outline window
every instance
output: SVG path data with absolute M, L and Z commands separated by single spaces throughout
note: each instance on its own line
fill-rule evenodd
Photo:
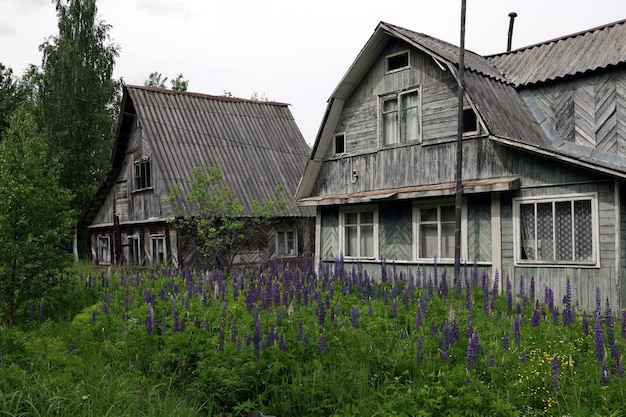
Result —
M 436 259 L 454 259 L 455 251 L 455 236 L 456 212 L 454 204 L 444 205 L 416 207 L 416 216 L 417 258 L 431 260 Z
M 409 68 L 410 64 L 409 55 L 409 50 L 387 56 L 385 60 L 385 66 L 386 64 L 385 70 L 387 73 Z
M 152 187 L 150 165 L 150 160 L 143 160 L 145 161 L 138 162 L 134 164 L 134 190 L 140 190 Z
M 138 236 L 128 236 L 128 246 L 129 250 L 128 263 L 131 265 L 140 265 L 141 263 L 140 240 Z
M 598 238 L 596 234 L 595 220 L 597 209 L 597 195 L 577 195 L 571 196 L 548 198 L 522 198 L 514 200 L 514 214 L 516 221 L 516 258 L 519 263 L 577 264 L 595 264 Z
M 419 94 L 418 90 L 411 90 L 391 96 L 382 97 L 380 106 L 381 112 L 380 118 L 381 130 L 381 145 L 388 145 L 420 139 L 420 111 Z
M 334 155 L 338 155 L 342 154 L 346 152 L 346 142 L 345 133 L 338 133 L 340 134 L 335 134 L 333 138 L 334 142 Z
M 98 249 L 98 263 L 103 264 L 111 264 L 111 250 L 110 241 L 109 237 L 105 236 L 100 236 L 97 241 Z
M 297 235 L 296 230 L 289 230 L 277 231 L 276 236 L 276 257 L 296 257 L 298 253 L 297 250 Z
M 478 132 L 478 121 L 476 115 L 472 109 L 463 109 L 463 133 L 474 134 Z
M 151 235 L 152 249 L 152 264 L 162 264 L 166 262 L 166 252 L 165 237 L 161 235 Z
M 369 207 L 356 210 L 342 210 L 340 213 L 340 243 L 344 257 L 377 259 L 378 225 L 378 212 L 373 208 Z

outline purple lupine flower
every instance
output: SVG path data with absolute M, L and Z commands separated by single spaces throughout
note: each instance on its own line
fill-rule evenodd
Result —
M 507 275 L 506 286 L 507 307 L 507 309 L 509 317 L 512 313 L 512 304 L 513 298 L 511 281 Z
M 507 334 L 504 334 L 502 341 L 503 348 L 504 350 L 508 350 L 509 348 L 509 338 Z
M 553 324 L 556 326 L 558 326 L 558 319 L 560 314 L 559 311 L 558 307 L 554 307 L 551 311 L 552 318 L 553 320 Z
M 393 303 L 392 307 L 392 311 L 391 313 L 393 318 L 396 318 L 397 316 L 397 309 L 398 305 L 397 301 Z
M 486 279 L 484 273 L 483 276 L 483 308 L 485 315 L 489 316 L 490 307 L 489 298 L 489 289 L 487 285 L 486 284 Z
M 599 361 L 603 360 L 604 356 L 604 339 L 602 322 L 600 314 L 596 314 L 594 320 L 594 332 L 595 354 L 595 358 Z
M 161 334 L 164 334 L 166 329 L 166 318 L 165 311 L 162 312 L 161 325 Z
M 439 352 L 441 357 L 445 362 L 449 362 L 450 361 L 450 357 L 448 353 L 441 349 L 438 349 Z
M 626 311 L 624 308 L 621 313 L 621 335 L 622 339 L 625 339 L 626 337 Z
M 231 328 L 231 342 L 234 343 L 236 342 L 237 338 L 237 328 L 236 321 L 232 323 Z
M 599 315 L 603 314 L 602 313 L 601 310 L 601 295 L 599 287 L 597 287 L 596 290 L 596 308 L 595 312 Z
M 527 355 L 525 350 L 523 350 L 520 355 L 520 359 L 521 363 L 525 363 L 527 360 Z
M 178 312 L 176 307 L 174 303 L 172 306 L 173 326 L 173 331 L 174 333 L 179 332 L 181 331 L 180 326 L 180 322 Z
M 616 374 L 616 376 L 620 378 L 624 378 L 624 368 L 622 360 L 620 359 L 617 365 Z
M 615 362 L 616 363 L 618 363 L 620 360 L 620 353 L 619 348 L 616 341 L 614 341 L 611 346 L 611 356 Z
M 491 354 L 490 357 L 488 364 L 489 367 L 494 367 L 495 365 L 495 360 L 493 356 L 493 354 Z
M 288 348 L 287 346 L 285 337 L 283 333 L 281 333 L 280 336 L 279 343 L 279 347 L 282 352 L 286 353 L 288 352 Z
M 270 325 L 266 338 L 265 345 L 264 343 L 264 348 L 268 348 L 273 345 L 276 339 L 275 329 L 273 325 Z
M 39 313 L 38 320 L 40 323 L 43 322 L 44 314 L 44 304 L 42 300 L 39 305 Z
M 297 336 L 298 340 L 302 340 L 303 334 L 303 325 L 301 317 L 298 321 L 298 326 L 297 324 L 298 329 Z
M 519 291 L 520 296 L 524 303 L 528 302 L 527 301 L 527 295 L 525 291 L 525 286 L 524 277 L 522 276 L 520 276 L 519 289 L 520 293 Z
M 254 322 L 254 326 L 253 343 L 255 356 L 258 357 L 260 352 L 261 333 L 262 329 L 261 323 L 259 317 L 259 311 L 258 306 L 255 310 Z
M 520 321 L 518 320 L 514 320 L 513 324 L 514 338 L 514 342 L 516 346 L 519 346 L 520 344 L 521 333 L 520 328 L 521 330 Z
M 151 303 L 148 304 L 148 309 L 146 319 L 145 321 L 147 333 L 149 335 L 151 335 L 153 331 L 154 317 L 154 312 L 153 307 Z
M 360 312 L 357 308 L 353 307 L 351 309 L 351 318 L 352 326 L 355 328 L 359 328 L 360 326 Z
M 197 314 L 195 314 L 194 319 L 194 327 L 199 328 L 200 328 L 201 325 Z
M 606 358 L 602 360 L 601 371 L 601 384 L 604 386 L 608 386 L 610 382 L 610 373 Z
M 467 355 L 466 359 L 467 363 L 467 369 L 471 371 L 474 367 L 477 356 L 481 353 L 482 349 L 476 332 L 473 332 L 471 336 L 468 341 Z
M 536 307 L 533 311 L 533 314 L 532 314 L 530 323 L 531 327 L 536 327 L 540 324 L 540 320 L 541 316 L 538 309 Z
M 321 331 L 320 334 L 317 345 L 317 349 L 319 354 L 324 355 L 326 352 L 326 339 L 325 335 L 323 331 Z
M 416 313 L 415 324 L 416 329 L 422 328 L 421 327 L 423 323 L 423 319 L 421 309 L 419 305 L 418 305 Z
M 443 340 L 444 342 L 443 347 L 444 349 L 448 349 L 452 343 L 453 339 L 453 332 L 448 320 L 444 320 L 443 331 Z
M 548 307 L 551 312 L 554 308 L 554 294 L 551 288 L 546 286 L 545 289 L 545 302 L 548 306 Z
M 417 341 L 417 347 L 416 358 L 418 363 L 422 363 L 423 361 L 423 341 L 422 337 L 419 337 Z
M 557 355 L 556 354 L 553 356 L 552 363 L 552 383 L 554 392 L 557 393 L 560 391 L 559 382 L 559 371 L 560 367 Z
M 606 304 L 604 318 L 604 322 L 606 326 L 606 330 L 607 340 L 608 345 L 612 345 L 615 339 L 614 330 L 614 320 L 612 311 L 610 305 L 608 297 L 606 300 Z

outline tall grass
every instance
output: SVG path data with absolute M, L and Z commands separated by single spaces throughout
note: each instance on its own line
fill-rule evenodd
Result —
M 277 416 L 498 415 L 626 415 L 623 358 L 626 335 L 626 312 L 614 312 L 598 292 L 596 311 L 581 312 L 571 302 L 571 289 L 566 287 L 564 300 L 554 300 L 550 288 L 535 288 L 532 279 L 514 290 L 508 280 L 493 282 L 468 268 L 468 275 L 453 283 L 443 275 L 424 276 L 419 269 L 408 275 L 396 275 L 391 267 L 379 282 L 357 267 L 347 272 L 340 263 L 316 276 L 307 265 L 297 270 L 276 264 L 234 271 L 229 277 L 220 272 L 160 269 L 139 272 L 115 271 L 80 277 L 66 287 L 75 300 L 92 302 L 75 313 L 78 301 L 63 311 L 58 300 L 55 309 L 60 319 L 47 315 L 42 323 L 34 317 L 19 329 L 0 329 L 0 408 L 7 415 L 169 415 L 246 416 L 252 409 Z

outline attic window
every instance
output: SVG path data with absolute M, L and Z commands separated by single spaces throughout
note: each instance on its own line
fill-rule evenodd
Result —
M 335 134 L 333 138 L 334 146 L 334 155 L 338 155 L 342 154 L 346 152 L 346 144 L 345 133 L 338 133 L 340 134 Z
M 476 115 L 473 110 L 474 109 L 468 108 L 463 110 L 463 133 L 467 134 L 478 133 L 478 123 Z
M 409 51 L 407 50 L 402 52 L 387 56 L 385 60 L 386 69 L 386 73 L 392 72 L 404 69 L 409 68 Z
M 146 189 L 152 187 L 151 177 L 150 160 L 144 160 L 134 164 L 134 191 Z

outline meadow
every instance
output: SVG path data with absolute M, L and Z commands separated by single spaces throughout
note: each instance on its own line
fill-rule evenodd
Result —
M 626 311 L 613 311 L 605 296 L 597 291 L 595 311 L 581 311 L 571 303 L 571 288 L 566 288 L 563 300 L 554 300 L 552 288 L 536 288 L 532 276 L 513 289 L 507 276 L 493 280 L 467 265 L 456 283 L 442 267 L 429 276 L 419 267 L 407 275 L 397 273 L 391 264 L 377 281 L 360 268 L 346 269 L 341 261 L 316 274 L 306 262 L 296 266 L 277 263 L 229 272 L 180 270 L 162 267 L 138 271 L 119 269 L 85 272 L 65 280 L 38 303 L 24 308 L 18 327 L 0 327 L 0 416 L 246 416 L 254 409 L 273 416 L 436 416 L 440 415 L 509 416 L 549 415 L 562 416 L 626 416 L 623 355 L 626 344 Z

